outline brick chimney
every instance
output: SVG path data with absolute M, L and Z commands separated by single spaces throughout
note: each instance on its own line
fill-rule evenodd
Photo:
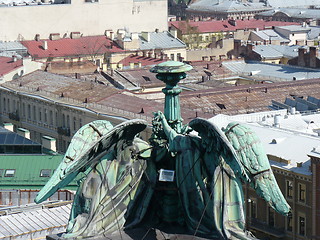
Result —
M 236 40 L 235 38 L 234 43 L 234 55 L 237 59 L 238 58 L 240 54 L 241 40 Z
M 247 44 L 247 50 L 248 54 L 251 54 L 253 50 L 254 47 L 253 44 L 249 43 L 251 44 Z
M 298 66 L 305 67 L 306 63 L 305 62 L 304 57 L 306 50 L 303 48 L 299 48 L 298 51 Z
M 310 47 L 309 50 L 309 57 L 310 67 L 315 68 L 317 67 L 317 59 L 318 55 L 317 57 L 318 53 L 317 55 L 318 52 L 316 47 Z

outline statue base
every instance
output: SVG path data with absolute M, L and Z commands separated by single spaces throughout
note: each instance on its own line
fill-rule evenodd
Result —
M 198 237 L 191 235 L 181 233 L 182 230 L 181 227 L 177 229 L 176 226 L 168 226 L 168 228 L 159 230 L 154 228 L 136 228 L 128 230 L 122 231 L 119 233 L 111 234 L 113 235 L 99 236 L 85 239 L 92 240 L 142 240 L 140 239 L 149 240 L 174 240 L 178 239 L 189 240 L 217 240 L 220 238 L 208 238 Z M 45 238 L 48 240 L 61 240 L 66 238 L 61 238 L 63 233 L 56 234 L 50 235 Z M 176 233 L 173 233 L 173 229 Z

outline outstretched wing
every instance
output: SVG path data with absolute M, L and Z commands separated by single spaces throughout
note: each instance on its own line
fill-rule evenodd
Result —
M 209 210 L 213 212 L 211 216 L 214 227 L 223 239 L 231 239 L 233 235 L 236 239 L 252 239 L 246 235 L 245 227 L 244 204 L 242 185 L 240 179 L 250 181 L 243 166 L 234 149 L 222 131 L 215 125 L 207 120 L 198 118 L 190 122 L 190 126 L 199 133 L 203 147 L 202 156 L 204 163 L 204 168 L 208 177 L 206 180 L 209 197 L 207 201 L 212 209 Z
M 279 188 L 271 168 L 267 157 L 260 141 L 256 134 L 249 128 L 243 125 L 236 123 L 230 123 L 227 127 L 225 131 L 227 137 L 236 151 L 241 163 L 247 174 L 251 180 L 251 186 L 254 188 L 258 195 L 265 199 L 270 205 L 273 208 L 278 212 L 282 214 L 286 215 L 290 212 L 290 207 L 287 203 L 280 189 Z
M 189 126 L 194 130 L 198 132 L 202 140 L 205 145 L 206 151 L 216 156 L 217 161 L 221 156 L 232 169 L 237 176 L 248 180 L 244 167 L 239 160 L 235 151 L 223 132 L 217 126 L 210 122 L 204 119 L 200 118 L 196 118 L 189 123 Z M 211 172 L 210 175 L 214 175 Z
M 85 125 L 79 129 L 74 136 L 62 161 L 50 179 L 38 194 L 35 199 L 35 203 L 40 203 L 48 198 L 58 190 L 66 186 L 81 172 L 82 172 L 96 164 L 98 160 L 112 150 L 117 151 L 117 148 L 123 148 L 132 142 L 136 134 L 142 131 L 146 128 L 147 124 L 144 120 L 133 120 L 127 121 L 114 127 L 108 121 L 102 120 L 97 120 Z

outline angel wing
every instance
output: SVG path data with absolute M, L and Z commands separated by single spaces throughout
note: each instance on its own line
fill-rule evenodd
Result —
M 207 187 L 210 198 L 206 201 L 208 206 L 210 206 L 211 215 L 210 217 L 215 228 L 223 239 L 254 239 L 245 230 L 244 200 L 242 186 L 240 179 L 247 181 L 250 181 L 245 168 L 238 157 L 236 152 L 222 131 L 214 124 L 204 119 L 198 118 L 191 121 L 188 125 L 199 133 L 203 147 L 202 153 L 204 164 L 203 168 L 207 171 Z
M 136 134 L 142 131 L 146 128 L 147 124 L 144 120 L 133 120 L 127 121 L 114 127 L 112 126 L 110 122 L 102 120 L 97 120 L 85 125 L 78 130 L 74 136 L 69 146 L 65 155 L 57 169 L 47 183 L 41 190 L 35 198 L 35 202 L 39 203 L 47 199 L 58 190 L 68 185 L 79 173 L 84 171 L 95 164 L 98 160 L 108 152 L 114 150 L 116 145 L 124 147 L 123 144 L 128 145 L 132 142 Z
M 124 215 L 137 194 L 149 193 L 144 199 L 148 203 L 152 194 L 147 187 L 137 191 L 140 181 L 148 165 L 144 162 L 139 160 L 150 158 L 151 151 L 150 147 L 146 142 L 134 136 L 138 133 L 145 129 L 148 124 L 142 120 L 135 120 L 127 121 L 114 127 L 107 121 L 99 120 L 90 123 L 80 128 L 73 138 L 66 153 L 59 166 L 51 178 L 44 187 L 38 194 L 35 200 L 38 203 L 43 201 L 60 189 L 67 185 L 81 172 L 85 172 L 86 176 L 82 179 L 74 200 L 67 229 L 66 237 L 75 237 L 77 236 L 88 237 L 111 233 L 120 228 L 124 225 L 125 221 Z M 139 210 L 139 205 L 135 207 L 138 212 L 137 217 L 139 221 L 143 216 L 144 212 Z M 97 227 L 93 228 L 89 226 L 92 224 Z
M 277 183 L 271 168 L 269 162 L 261 143 L 258 137 L 250 128 L 240 124 L 236 123 L 229 123 L 226 129 L 225 133 L 228 139 L 231 143 L 233 147 L 236 151 L 241 163 L 247 174 L 251 180 L 251 185 L 255 190 L 258 195 L 264 199 L 269 203 L 271 207 L 281 214 L 288 215 L 290 211 L 290 207 L 286 201 Z
M 241 163 L 234 149 L 225 135 L 217 126 L 210 122 L 204 119 L 200 118 L 196 118 L 189 123 L 189 126 L 199 134 L 205 146 L 206 152 L 216 155 L 216 159 L 219 159 L 219 155 L 226 161 L 228 165 L 230 165 L 234 173 L 239 177 L 248 181 L 250 181 L 248 177 L 244 167 Z M 211 170 L 210 176 L 212 174 L 214 170 Z M 216 162 L 209 165 L 216 164 L 217 166 L 217 162 Z

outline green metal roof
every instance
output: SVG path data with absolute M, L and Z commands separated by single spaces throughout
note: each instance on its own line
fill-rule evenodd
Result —
M 14 154 L 12 155 L 0 155 L 0 189 L 41 189 L 49 179 L 49 176 L 39 176 L 41 175 L 41 170 L 46 170 L 42 172 L 45 175 L 49 172 L 52 176 L 54 170 L 57 168 L 63 157 L 63 155 L 23 155 Z M 71 190 L 75 190 L 77 185 L 75 180 L 70 183 L 67 189 Z M 15 170 L 14 175 L 12 176 L 5 176 L 13 174 L 11 170 Z

